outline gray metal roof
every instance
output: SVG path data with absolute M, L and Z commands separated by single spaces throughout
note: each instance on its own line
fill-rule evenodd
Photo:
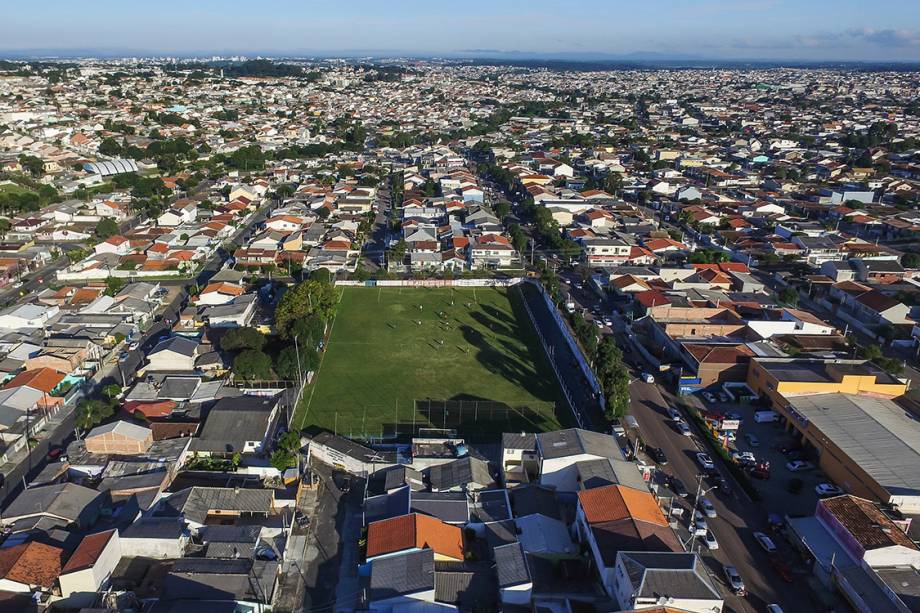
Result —
M 433 589 L 434 585 L 434 552 L 431 548 L 418 551 L 412 551 L 394 556 L 374 559 L 371 569 L 369 598 L 372 602 Z
M 866 396 L 834 393 L 806 396 L 787 397 L 792 408 L 810 422 L 892 495 L 920 495 L 920 424 L 908 416 L 906 410 L 891 400 Z
M 600 458 L 591 460 L 581 461 L 575 464 L 583 489 L 591 489 L 608 485 L 614 485 L 618 484 L 645 491 L 649 487 L 634 463 L 612 458 Z
M 465 523 L 469 521 L 469 511 L 466 494 L 461 492 L 413 492 L 410 497 L 410 512 L 432 516 L 449 523 Z
M 550 459 L 566 457 L 575 455 L 586 454 L 609 458 L 620 457 L 620 451 L 612 436 L 576 428 L 543 433 L 537 435 L 538 446 L 544 459 Z
M 163 507 L 156 514 L 160 516 L 181 516 L 188 520 L 203 524 L 210 511 L 232 511 L 267 514 L 272 510 L 274 503 L 274 494 L 272 490 L 240 488 L 199 487 L 195 486 L 178 492 L 164 501 Z
M 531 578 L 524 552 L 520 543 L 513 543 L 493 548 L 499 585 L 502 588 L 514 586 L 530 582 Z
M 8 520 L 13 518 L 47 514 L 73 521 L 77 521 L 84 509 L 98 499 L 101 493 L 91 489 L 71 483 L 63 483 L 46 486 L 32 488 L 24 490 L 4 511 L 4 517 Z
M 671 597 L 679 599 L 710 600 L 722 600 L 720 593 L 712 583 L 706 570 L 698 555 L 690 553 L 632 552 L 621 552 L 623 560 L 637 597 L 650 598 Z
M 430 485 L 434 489 L 443 490 L 471 484 L 485 486 L 489 486 L 495 481 L 489 470 L 488 462 L 472 457 L 465 457 L 447 463 L 433 466 L 428 469 L 428 477 Z

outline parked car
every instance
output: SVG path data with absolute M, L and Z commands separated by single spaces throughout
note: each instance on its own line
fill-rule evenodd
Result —
M 796 495 L 800 493 L 804 485 L 802 480 L 797 478 L 793 478 L 789 480 L 787 488 L 790 493 Z
M 708 530 L 708 526 L 705 517 L 700 514 L 699 511 L 695 511 L 692 520 L 692 526 L 691 528 L 694 536 L 698 536 L 705 537 Z
M 716 402 L 716 398 L 715 397 L 712 393 L 708 392 L 703 392 L 703 394 L 702 394 L 704 398 L 707 402 L 712 403 Z
M 670 419 L 675 420 L 680 420 L 681 416 L 680 412 L 674 407 L 667 407 L 667 413 Z
M 788 565 L 776 556 L 770 556 L 769 561 L 770 566 L 781 578 L 785 583 L 793 583 L 793 576 L 791 570 Z
M 830 483 L 822 483 L 815 486 L 815 492 L 820 497 L 825 497 L 838 496 L 844 494 L 843 489 Z
M 651 384 L 655 383 L 655 381 L 654 377 L 651 373 L 647 372 L 643 372 L 641 375 L 642 380 L 647 383 Z
M 699 504 L 700 507 L 707 518 L 716 518 L 717 514 L 716 510 L 714 506 L 707 498 L 704 497 L 700 499 Z
M 755 466 L 750 469 L 750 476 L 762 480 L 768 480 L 770 477 L 770 473 L 769 469 L 763 466 Z
M 769 536 L 762 532 L 757 531 L 753 533 L 753 536 L 758 543 L 765 551 L 769 553 L 773 553 L 777 550 L 776 546 L 772 540 Z
M 810 462 L 802 460 L 794 460 L 787 463 L 786 466 L 787 470 L 794 472 L 800 472 L 812 470 L 815 466 Z
M 687 423 L 681 420 L 676 422 L 676 427 L 679 432 L 684 436 L 691 436 L 692 433 Z
M 715 550 L 719 548 L 716 538 L 713 533 L 708 529 L 706 533 L 702 538 L 708 549 Z
M 714 470 L 715 466 L 713 461 L 709 455 L 702 452 L 696 453 L 696 460 L 704 470 Z
M 62 455 L 64 450 L 63 446 L 59 445 L 51 445 L 47 453 L 47 460 L 56 460 Z
M 723 568 L 727 583 L 732 592 L 739 596 L 744 596 L 746 593 L 746 589 L 743 581 L 735 566 L 726 565 Z
M 731 452 L 731 456 L 733 460 L 742 465 L 756 464 L 756 459 L 753 453 L 749 451 L 741 451 L 735 450 Z
M 766 609 L 767 613 L 784 613 L 780 605 L 776 604 L 769 604 Z
M 668 462 L 667 458 L 665 454 L 661 448 L 648 446 L 646 449 L 647 454 L 659 465 L 666 465 Z
M 755 448 L 759 447 L 760 443 L 758 437 L 752 433 L 745 434 L 745 438 L 748 443 L 751 447 Z
M 686 498 L 689 494 L 683 483 L 678 479 L 674 477 L 670 477 L 670 488 L 678 497 Z
M 724 392 L 720 392 L 719 391 L 718 396 L 719 401 L 724 403 L 729 402 L 729 398 L 727 394 Z M 740 417 L 736 417 L 738 418 L 731 418 L 734 419 L 740 419 Z

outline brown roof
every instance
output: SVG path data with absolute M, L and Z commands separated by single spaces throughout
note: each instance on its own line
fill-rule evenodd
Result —
M 900 304 L 899 301 L 876 290 L 873 290 L 857 297 L 856 300 L 862 304 L 879 313 L 882 313 Z
M 614 521 L 630 518 L 664 526 L 669 525 L 651 493 L 620 485 L 611 485 L 578 492 L 578 499 L 589 524 Z
M 850 495 L 845 495 L 819 501 L 819 504 L 824 506 L 851 534 L 866 551 L 897 545 L 913 549 L 918 549 L 908 536 L 871 501 Z
M 117 530 L 112 529 L 108 531 L 86 536 L 82 540 L 60 573 L 62 574 L 79 571 L 93 566 Z
M 64 379 L 66 376 L 51 368 L 36 368 L 38 369 L 27 370 L 20 373 L 5 385 L 3 389 L 10 389 L 25 386 L 44 392 L 46 394 L 50 394 Z
M 691 344 L 687 343 L 682 346 L 700 363 L 719 364 L 737 364 L 748 363 L 755 354 L 745 345 L 736 345 L 732 346 L 700 344 Z
M 50 588 L 61 573 L 64 551 L 60 548 L 32 541 L 9 548 L 0 549 L 0 578 L 23 584 L 40 586 Z
M 194 436 L 197 432 L 199 423 L 190 422 L 157 422 L 155 421 L 148 424 L 153 434 L 153 439 L 155 441 Z
M 462 533 L 460 528 L 443 522 L 435 518 L 418 514 L 411 514 L 370 523 L 368 528 L 367 539 L 367 556 L 371 557 L 416 548 L 420 549 L 428 548 L 439 554 L 459 560 L 463 559 Z

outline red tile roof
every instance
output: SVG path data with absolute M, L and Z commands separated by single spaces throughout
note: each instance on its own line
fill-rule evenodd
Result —
M 424 515 L 411 514 L 370 523 L 368 528 L 367 539 L 367 556 L 372 557 L 417 548 L 431 548 L 435 553 L 459 560 L 463 559 L 462 531 L 459 527 L 447 524 L 435 518 Z
M 60 384 L 64 380 L 65 375 L 51 368 L 38 368 L 20 373 L 6 384 L 3 389 L 10 389 L 25 386 L 41 391 L 48 394 Z
M 98 559 L 116 531 L 114 529 L 108 531 L 86 536 L 82 540 L 60 573 L 64 574 L 81 570 L 92 567 Z
M 9 548 L 0 549 L 0 578 L 27 585 L 36 585 L 47 588 L 51 587 L 60 574 L 64 555 L 64 551 L 60 548 L 32 541 Z

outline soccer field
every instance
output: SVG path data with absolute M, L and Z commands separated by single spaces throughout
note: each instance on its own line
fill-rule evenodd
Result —
M 330 338 L 312 386 L 306 390 L 293 423 L 300 427 L 319 426 L 358 439 L 400 438 L 404 440 L 421 427 L 452 428 L 470 439 L 490 439 L 504 431 L 544 431 L 571 424 L 571 415 L 516 288 L 383 288 L 343 287 Z

